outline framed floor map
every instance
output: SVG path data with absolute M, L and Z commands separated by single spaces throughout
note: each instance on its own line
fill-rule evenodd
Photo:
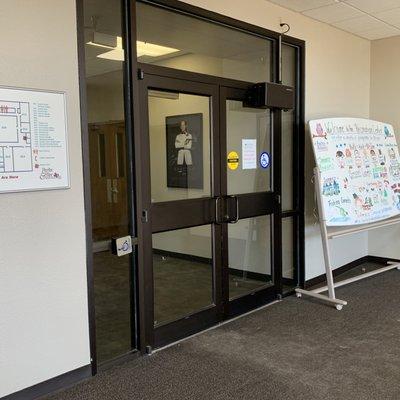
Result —
M 69 188 L 69 182 L 67 142 L 66 111 L 65 94 L 61 92 L 45 91 L 40 90 L 0 87 L 0 192 L 10 192 L 64 188 Z
M 394 131 L 391 125 L 375 121 L 355 118 L 334 118 L 309 121 L 309 125 L 316 162 L 321 174 L 321 190 L 327 226 L 338 226 L 364 224 L 386 219 L 400 214 L 400 159 L 399 152 Z

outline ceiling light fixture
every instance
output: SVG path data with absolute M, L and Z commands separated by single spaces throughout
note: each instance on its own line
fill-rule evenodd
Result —
M 143 56 L 158 57 L 174 53 L 179 51 L 178 49 L 159 45 L 141 41 L 137 41 L 137 56 L 139 57 Z
M 109 49 L 113 49 L 117 47 L 120 41 L 122 48 L 122 41 L 121 37 L 95 31 L 93 33 L 92 40 L 85 44 L 97 47 Z
M 100 54 L 96 56 L 99 58 L 106 59 L 117 61 L 124 61 L 124 50 L 122 44 L 122 37 L 118 36 L 114 36 L 103 34 L 99 35 L 96 31 L 92 41 L 87 42 L 88 45 L 104 48 L 110 50 Z M 137 57 L 147 56 L 148 57 L 158 57 L 179 52 L 179 49 L 159 45 L 141 41 L 137 41 Z
M 124 52 L 122 44 L 122 37 L 118 36 L 116 38 L 116 46 L 112 48 L 112 50 L 97 55 L 98 58 L 107 59 L 117 61 L 124 61 Z

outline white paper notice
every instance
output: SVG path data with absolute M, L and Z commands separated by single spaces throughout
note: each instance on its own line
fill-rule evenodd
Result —
M 256 169 L 257 167 L 257 140 L 255 139 L 242 139 L 242 169 Z
M 35 90 L 0 87 L 0 192 L 11 192 L 31 190 L 42 190 L 69 187 L 66 116 L 65 94 L 61 92 L 50 92 Z

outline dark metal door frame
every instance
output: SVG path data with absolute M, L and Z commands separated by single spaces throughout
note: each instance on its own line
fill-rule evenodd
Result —
M 281 240 L 281 175 L 281 110 L 271 110 L 271 119 L 272 169 L 272 183 L 270 191 L 234 195 L 238 203 L 236 219 L 242 219 L 266 215 L 270 215 L 272 219 L 271 239 L 273 244 L 271 257 L 272 273 L 273 280 L 272 285 L 261 288 L 241 297 L 229 301 L 229 249 L 228 224 L 223 224 L 223 284 L 223 293 L 225 310 L 225 317 L 229 318 L 238 315 L 267 303 L 282 294 L 282 281 L 281 277 L 282 271 Z M 227 165 L 226 160 L 228 131 L 226 106 L 227 100 L 244 101 L 246 89 L 238 87 L 220 86 L 220 113 L 221 161 L 221 195 L 231 197 L 227 192 Z
M 226 192 L 227 181 L 226 162 L 226 99 L 243 100 L 245 91 L 252 83 L 226 79 L 151 65 L 140 64 L 139 76 L 140 94 L 139 93 L 140 114 L 142 187 L 148 189 L 142 191 L 142 202 L 144 213 L 141 218 L 142 228 L 143 255 L 139 262 L 143 270 L 145 285 L 144 311 L 145 315 L 145 341 L 147 349 L 158 347 L 187 336 L 219 322 L 255 308 L 272 301 L 282 292 L 281 273 L 281 236 L 280 199 L 281 175 L 280 166 L 281 126 L 280 111 L 271 111 L 273 152 L 276 168 L 273 168 L 273 191 L 257 193 L 239 194 L 237 198 L 241 211 L 239 219 L 271 214 L 273 223 L 271 239 L 274 243 L 272 255 L 273 274 L 274 280 L 273 284 L 254 291 L 244 296 L 229 301 L 228 242 L 228 230 L 227 223 L 233 218 L 230 205 L 231 199 Z M 150 151 L 148 111 L 148 89 L 210 96 L 211 101 L 212 131 L 212 150 L 211 159 L 212 197 L 168 202 L 151 203 Z M 214 267 L 213 280 L 214 306 L 174 322 L 154 328 L 154 317 L 152 254 L 152 234 L 160 232 L 207 224 L 213 224 L 213 253 Z M 224 222 L 220 216 L 227 214 L 228 207 L 230 216 Z
M 143 238 L 145 250 L 142 261 L 146 291 L 145 296 L 145 332 L 146 347 L 159 347 L 213 325 L 221 320 L 222 310 L 222 301 L 218 288 L 221 284 L 221 277 L 220 244 L 221 226 L 215 224 L 215 199 L 220 196 L 219 171 L 215 164 L 220 152 L 218 123 L 219 119 L 219 94 L 217 85 L 179 79 L 178 72 L 175 77 L 155 75 L 143 72 L 143 78 L 140 82 L 140 104 L 142 141 L 141 146 L 142 184 L 146 189 L 142 194 L 143 213 L 142 218 L 142 223 L 146 228 L 146 234 Z M 211 196 L 207 198 L 190 199 L 155 203 L 151 203 L 151 186 L 148 93 L 151 89 L 205 96 L 209 97 L 210 101 L 211 143 Z M 154 327 L 154 295 L 152 234 L 161 232 L 210 224 L 212 224 L 213 258 L 213 305 L 199 312 L 182 318 L 177 321 Z
M 126 122 L 129 139 L 132 143 L 128 150 L 131 163 L 129 167 L 132 178 L 130 190 L 131 195 L 132 217 L 137 224 L 132 223 L 132 229 L 138 238 L 138 242 L 134 256 L 136 267 L 132 274 L 132 314 L 136 329 L 133 329 L 132 335 L 134 346 L 142 352 L 146 352 L 145 299 L 147 291 L 144 267 L 138 262 L 148 250 L 142 238 L 148 233 L 148 225 L 141 222 L 142 194 L 146 189 L 141 181 L 142 171 L 140 160 L 141 156 L 141 139 L 138 78 L 138 69 L 140 65 L 137 61 L 136 44 L 136 4 L 138 0 L 121 0 L 123 17 L 123 34 L 126 57 L 123 69 L 126 83 L 125 88 Z M 297 48 L 297 96 L 296 117 L 294 123 L 295 154 L 294 177 L 294 194 L 297 198 L 295 210 L 282 213 L 282 217 L 293 217 L 295 225 L 293 241 L 296 245 L 294 261 L 298 268 L 297 284 L 304 287 L 305 278 L 304 267 L 304 172 L 305 96 L 305 41 L 285 35 L 282 42 Z M 95 320 L 93 280 L 93 264 L 91 250 L 91 214 L 88 137 L 87 120 L 87 105 L 86 98 L 83 0 L 76 0 L 77 14 L 79 77 L 84 175 L 85 208 L 87 252 L 87 267 L 88 305 L 90 336 L 90 350 L 93 376 L 97 371 Z M 177 13 L 183 13 L 245 31 L 276 42 L 279 36 L 276 32 L 235 19 L 176 0 L 143 0 L 156 6 L 165 7 Z M 246 82 L 233 81 L 231 86 L 228 79 L 211 77 L 222 85 L 246 88 Z M 194 74 L 184 71 L 179 71 L 180 76 L 185 79 L 189 75 L 202 79 L 200 74 Z M 277 46 L 274 44 L 273 51 L 275 78 L 278 62 L 276 58 Z

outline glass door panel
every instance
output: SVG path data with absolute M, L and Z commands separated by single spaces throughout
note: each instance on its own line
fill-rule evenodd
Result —
M 282 113 L 282 151 L 283 155 L 282 160 L 282 208 L 284 211 L 293 210 L 294 206 L 293 197 L 294 187 L 293 183 L 294 169 L 293 161 L 294 157 L 294 140 L 293 136 L 294 116 L 294 111 L 290 110 Z
M 261 288 L 272 284 L 271 239 L 271 217 L 267 215 L 239 220 L 237 224 L 232 224 L 228 225 L 229 266 L 229 296 L 230 300 L 253 292 Z
M 228 315 L 235 314 L 234 308 L 252 308 L 260 305 L 267 299 L 269 294 L 273 296 L 276 294 L 277 271 L 280 265 L 280 257 L 276 253 L 276 235 L 280 228 L 280 220 L 277 214 L 280 212 L 279 197 L 274 191 L 274 176 L 273 161 L 276 154 L 276 145 L 272 137 L 273 123 L 272 110 L 243 107 L 246 89 L 221 87 L 221 146 L 222 150 L 221 165 L 221 193 L 226 199 L 223 222 L 228 224 L 223 229 L 223 244 L 224 251 L 223 260 L 225 292 L 224 299 L 229 302 L 227 308 Z
M 132 225 L 129 206 L 128 181 L 130 179 L 127 154 L 124 96 L 124 63 L 99 57 L 108 50 L 99 41 L 98 31 L 89 22 L 93 16 L 103 14 L 103 3 L 83 0 L 85 22 L 85 59 L 89 145 L 89 152 L 92 217 L 92 246 L 97 363 L 102 363 L 128 353 L 136 347 L 135 339 L 134 308 L 131 293 L 133 272 L 133 259 L 130 255 L 119 257 L 111 254 L 111 239 L 131 234 Z M 108 15 L 101 19 L 98 26 L 101 32 L 110 22 L 109 15 L 113 15 L 113 22 L 107 30 L 109 37 L 122 37 L 121 22 L 122 16 L 121 1 L 110 1 L 108 9 Z
M 193 209 L 202 207 L 202 203 L 185 202 L 187 199 L 211 198 L 211 127 L 210 96 L 168 91 L 157 88 L 148 90 L 148 101 L 150 157 L 151 200 L 157 222 L 153 226 L 153 232 L 159 230 L 160 222 L 165 225 L 162 230 L 175 228 L 182 221 L 181 214 L 187 212 L 188 224 L 196 224 Z M 153 251 L 154 321 L 155 327 L 175 321 L 202 310 L 213 304 L 213 267 L 211 225 L 192 227 L 157 233 L 153 233 L 152 241 Z M 157 209 L 160 202 L 171 204 L 169 209 L 165 204 L 161 205 L 162 211 L 158 214 Z M 173 219 L 163 216 L 166 213 Z
M 295 234 L 294 217 L 287 217 L 282 220 L 282 245 L 285 250 L 283 253 L 282 266 L 282 273 L 283 283 L 286 288 L 294 286 L 294 282 L 296 278 L 295 257 L 295 251 L 294 244 L 296 239 Z
M 296 206 L 294 203 L 294 176 L 297 172 L 294 166 L 295 151 L 296 147 L 295 128 L 296 115 L 297 109 L 285 111 L 282 114 L 282 207 L 283 211 L 293 210 Z M 283 43 L 282 48 L 282 76 L 283 84 L 296 88 L 297 84 L 297 66 L 298 48 Z
M 177 12 L 152 4 L 137 2 L 136 7 L 137 41 L 137 56 L 139 62 L 222 77 L 240 80 L 250 80 L 254 82 L 270 81 L 272 68 L 272 41 L 246 32 L 200 18 Z
M 243 107 L 242 101 L 234 100 L 227 100 L 226 104 L 227 138 L 227 145 L 226 149 L 228 157 L 233 152 L 238 154 L 238 164 L 236 168 L 228 162 L 227 177 L 227 191 L 228 195 L 237 194 L 263 192 L 271 190 L 271 168 L 265 164 L 261 165 L 260 160 L 260 154 L 265 153 L 265 160 L 271 163 L 271 114 L 270 110 L 266 110 Z
M 205 309 L 214 304 L 213 287 L 212 229 L 210 225 L 200 226 L 153 234 L 153 265 L 154 287 L 154 325 L 156 326 L 175 321 Z
M 150 150 L 151 186 L 151 202 L 160 202 L 181 200 L 211 196 L 210 155 L 210 98 L 205 96 L 156 90 L 149 90 L 148 95 Z

